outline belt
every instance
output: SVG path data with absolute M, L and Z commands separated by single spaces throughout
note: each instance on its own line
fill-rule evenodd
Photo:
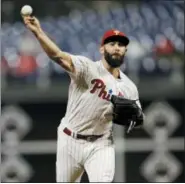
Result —
M 92 142 L 98 139 L 99 138 L 100 138 L 104 135 L 86 135 L 76 134 L 70 130 L 66 127 L 63 129 L 63 132 L 69 136 L 72 136 L 73 138 L 86 140 L 87 141 Z

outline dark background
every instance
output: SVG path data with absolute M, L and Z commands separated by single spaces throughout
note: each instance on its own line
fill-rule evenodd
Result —
M 34 15 L 38 17 L 44 30 L 63 50 L 71 53 L 86 56 L 95 61 L 100 59 L 99 46 L 103 33 L 110 28 L 116 28 L 124 32 L 130 38 L 130 42 L 124 65 L 121 69 L 134 81 L 138 88 L 142 106 L 148 121 L 142 129 L 136 129 L 129 135 L 120 127 L 115 127 L 115 141 L 122 140 L 116 147 L 116 169 L 115 182 L 185 182 L 184 167 L 184 119 L 185 109 L 184 86 L 184 1 L 86 1 L 82 2 L 78 1 L 20 0 L 3 0 L 1 11 L 2 25 L 1 36 L 2 40 L 1 53 L 1 90 L 2 94 L 1 117 L 1 154 L 2 158 L 1 167 L 1 182 L 55 182 L 55 169 L 57 128 L 61 119 L 65 114 L 68 95 L 69 78 L 66 73 L 46 56 L 36 40 L 21 22 L 20 10 L 23 5 L 28 4 L 33 7 Z M 156 166 L 150 158 L 149 163 L 154 167 L 152 180 L 142 173 L 143 163 L 154 153 L 158 154 L 158 158 L 163 160 L 163 153 L 167 159 L 167 153 L 175 157 L 163 165 L 166 169 L 169 165 L 175 173 L 174 177 L 165 179 L 167 171 L 159 165 Z M 168 136 L 169 131 L 166 127 L 173 117 L 181 117 L 174 120 L 173 133 Z M 152 113 L 155 117 L 152 130 L 154 137 L 148 131 L 148 124 Z M 159 106 L 155 109 L 151 105 L 158 103 L 163 105 L 161 111 Z M 82 177 L 82 182 L 88 182 L 87 174 Z M 167 145 L 171 145 L 171 149 L 163 150 Z M 157 144 L 155 136 L 160 138 Z M 150 107 L 151 115 L 147 111 Z M 157 119 L 158 115 L 162 118 Z M 157 175 L 153 174 L 158 171 Z

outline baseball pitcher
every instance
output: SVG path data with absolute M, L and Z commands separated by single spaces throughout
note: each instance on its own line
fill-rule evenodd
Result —
M 129 132 L 135 127 L 137 127 L 143 124 L 143 114 L 139 100 L 138 90 L 134 83 L 120 70 L 120 66 L 123 64 L 125 55 L 129 41 L 128 37 L 124 33 L 114 29 L 106 31 L 102 39 L 100 47 L 100 52 L 102 56 L 101 60 L 95 62 L 88 58 L 83 56 L 67 53 L 60 49 L 46 34 L 41 27 L 39 21 L 36 17 L 28 16 L 24 16 L 23 19 L 25 24 L 29 30 L 31 30 L 48 56 L 66 70 L 70 77 L 71 81 L 69 88 L 68 102 L 65 116 L 62 119 L 58 129 L 57 151 L 56 166 L 56 178 L 57 182 L 79 182 L 84 171 L 86 171 L 90 182 L 112 182 L 114 177 L 115 167 L 115 152 L 112 131 L 112 127 L 114 123 L 127 127 L 127 132 Z

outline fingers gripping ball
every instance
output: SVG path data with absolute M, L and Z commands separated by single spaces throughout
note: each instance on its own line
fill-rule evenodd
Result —
M 21 15 L 26 16 L 28 16 L 32 14 L 33 10 L 31 6 L 30 5 L 26 5 L 22 7 L 21 10 Z

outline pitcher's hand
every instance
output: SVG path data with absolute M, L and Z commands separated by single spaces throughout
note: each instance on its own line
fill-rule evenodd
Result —
M 36 34 L 37 33 L 42 30 L 41 29 L 41 28 L 39 20 L 35 17 L 29 16 L 23 16 L 23 20 L 27 28 L 32 31 L 32 32 Z

